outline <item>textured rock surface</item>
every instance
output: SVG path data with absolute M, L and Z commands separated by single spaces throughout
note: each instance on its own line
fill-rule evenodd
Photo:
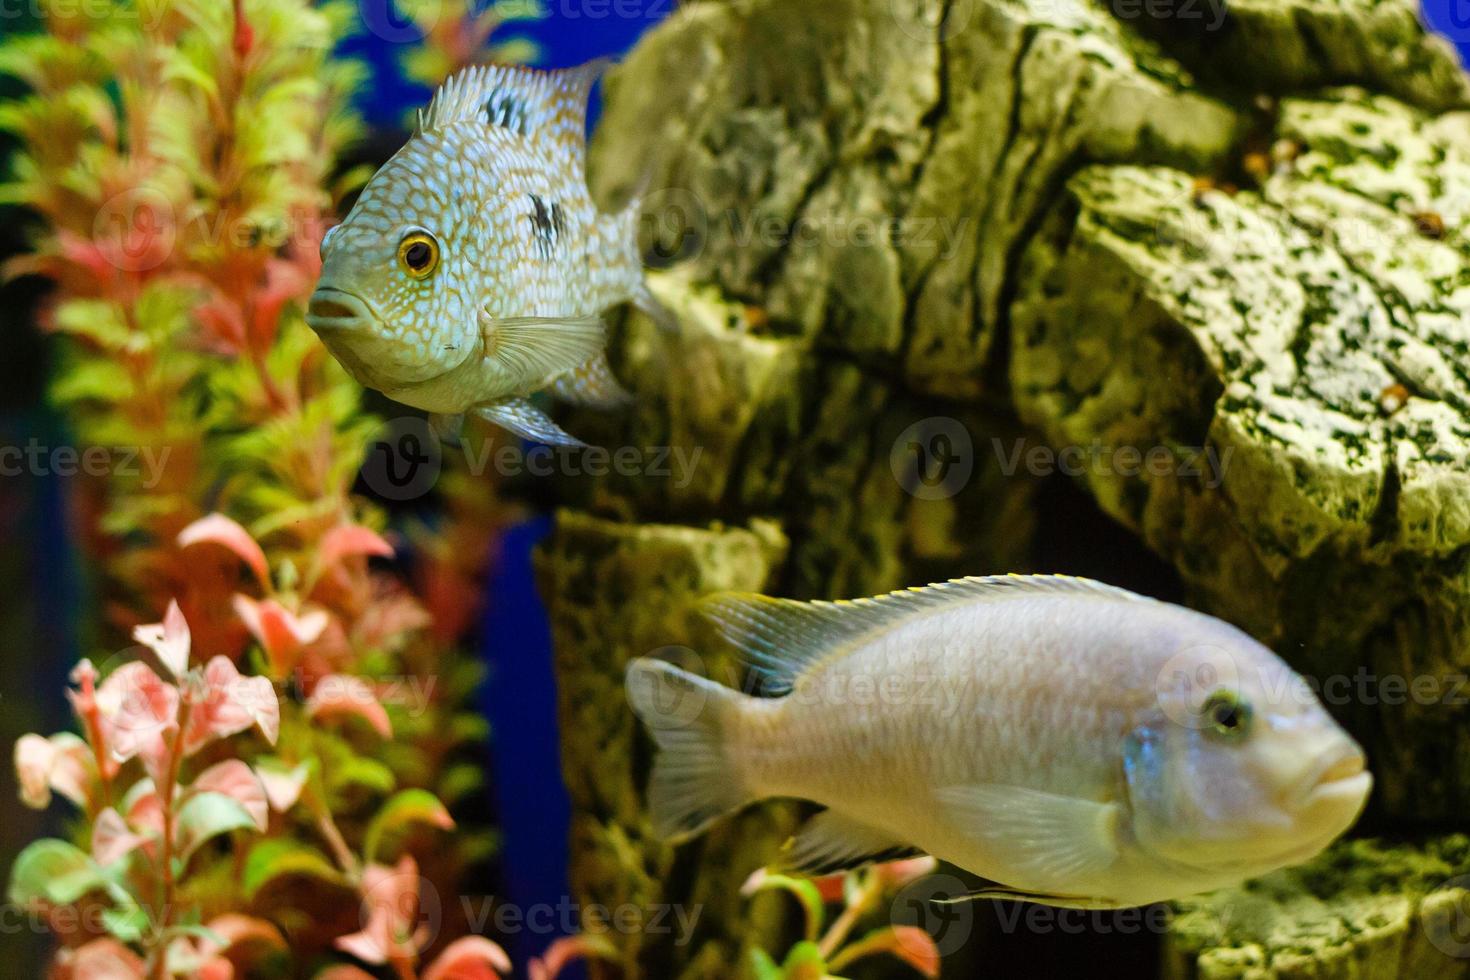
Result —
M 1470 908 L 1470 839 L 1456 836 L 1433 840 L 1420 847 L 1388 846 L 1367 839 L 1340 844 L 1308 865 L 1267 876 L 1245 886 L 1178 903 L 1163 971 L 1170 980 L 1227 980 L 1273 977 L 1307 980 L 1354 980 L 1358 978 L 1418 978 L 1448 980 L 1470 976 L 1470 937 L 1464 928 Z
M 760 808 L 675 853 L 649 838 L 640 796 L 649 758 L 618 693 L 626 660 L 675 643 L 727 668 L 687 609 L 700 593 L 736 586 L 801 597 L 861 595 L 953 575 L 1032 568 L 1034 535 L 1058 518 L 1043 507 L 1038 467 L 1071 451 L 1081 487 L 1175 569 L 1195 601 L 1270 640 L 1302 669 L 1348 683 L 1332 707 L 1371 745 L 1386 822 L 1454 819 L 1470 802 L 1466 708 L 1443 703 L 1470 656 L 1470 499 L 1464 494 L 1470 397 L 1464 216 L 1470 204 L 1465 80 L 1444 44 L 1424 36 L 1409 4 L 1395 0 L 1240 0 L 1217 27 L 1069 0 L 699 0 L 650 34 L 612 76 L 592 163 L 595 189 L 608 205 L 646 185 L 647 245 L 670 269 L 653 283 L 684 324 L 675 339 L 630 316 L 614 345 L 615 370 L 640 399 L 628 415 L 584 413 L 568 424 L 596 445 L 699 452 L 688 480 L 642 474 L 561 481 L 562 519 L 540 562 L 558 643 L 567 772 L 576 805 L 576 888 L 585 901 L 706 903 L 695 943 L 679 949 L 648 936 L 626 939 L 630 976 L 729 976 L 742 944 L 771 935 L 734 893 L 791 826 L 788 809 Z M 1224 977 L 1233 952 L 1180 941 L 1172 960 Z M 1279 916 L 1261 949 L 1286 949 L 1294 925 Z M 1385 677 L 1429 677 L 1436 691 L 1388 688 Z M 1228 948 L 1253 942 L 1244 923 Z
M 1195 187 L 1188 174 L 1159 168 L 1089 166 L 1074 176 L 1027 255 L 1013 315 L 1012 383 L 1018 412 L 1058 443 L 1100 441 L 1108 447 L 1211 447 L 1220 465 L 1197 479 L 1181 478 L 1182 459 L 1141 476 L 1100 467 L 1085 477 L 1101 505 L 1174 563 L 1208 608 L 1248 627 L 1316 677 L 1329 701 L 1367 742 L 1380 779 L 1380 801 L 1396 818 L 1452 819 L 1470 802 L 1470 736 L 1463 679 L 1470 670 L 1470 581 L 1464 545 L 1470 544 L 1470 320 L 1466 320 L 1467 251 L 1460 231 L 1470 199 L 1462 184 L 1470 118 L 1460 113 L 1433 118 L 1385 97 L 1350 90 L 1282 102 L 1270 136 L 1282 158 L 1260 188 L 1235 194 Z M 1458 758 L 1427 780 L 1413 762 Z

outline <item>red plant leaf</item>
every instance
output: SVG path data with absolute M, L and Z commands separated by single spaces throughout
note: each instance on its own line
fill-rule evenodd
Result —
M 151 648 L 164 666 L 176 680 L 187 671 L 191 644 L 191 637 L 188 624 L 176 601 L 171 600 L 161 623 L 141 625 L 134 628 L 133 637 L 135 641 Z
M 278 812 L 285 812 L 295 805 L 300 796 L 310 772 L 310 768 L 305 762 L 289 769 L 277 759 L 257 759 L 256 772 L 265 790 L 270 806 Z
M 97 689 L 96 702 L 104 744 L 113 759 L 121 763 L 138 756 L 155 781 L 161 781 L 169 749 L 168 742 L 177 725 L 179 694 L 175 686 L 165 683 L 148 664 L 136 661 L 125 664 L 112 672 Z
M 28 806 L 39 809 L 49 806 L 53 790 L 81 807 L 86 807 L 92 796 L 97 777 L 95 758 L 89 746 L 75 734 L 64 732 L 48 738 L 33 734 L 24 734 L 15 744 L 14 757 L 21 798 Z
M 618 951 L 607 938 L 599 936 L 580 935 L 560 938 L 550 944 L 542 958 L 532 960 L 528 968 L 529 980 L 555 980 L 569 963 L 577 959 L 599 958 L 614 961 L 618 960 Z
M 265 651 L 277 676 L 283 676 L 293 670 L 303 648 L 319 639 L 325 631 L 330 621 L 327 613 L 321 610 L 313 610 L 300 615 L 290 611 L 273 598 L 257 601 L 242 594 L 235 594 L 233 601 L 237 614 Z
M 330 568 L 348 557 L 362 555 L 384 557 L 391 557 L 394 553 L 392 546 L 376 532 L 364 526 L 348 524 L 335 527 L 323 534 L 318 546 L 318 563 L 323 568 Z
M 177 537 L 177 543 L 182 549 L 201 543 L 213 543 L 225 547 L 235 554 L 250 567 L 263 588 L 270 589 L 268 564 L 265 554 L 253 537 L 237 522 L 222 514 L 214 513 L 194 521 L 182 530 Z
M 274 744 L 279 734 L 280 720 L 279 700 L 269 678 L 257 676 L 243 676 L 228 658 L 220 655 L 211 659 L 204 669 L 204 688 L 191 712 L 184 742 L 185 754 L 192 754 L 213 740 L 230 736 L 256 726 L 270 743 Z
M 120 942 L 111 938 L 100 938 L 89 942 L 74 950 L 64 950 L 58 954 L 57 969 L 54 973 L 54 980 L 142 980 L 145 976 L 145 962 Z
M 108 807 L 100 812 L 93 823 L 91 846 L 92 857 L 99 865 L 106 867 L 114 863 L 132 851 L 144 845 L 149 840 L 146 836 L 134 832 L 115 809 Z
M 361 931 L 338 938 L 335 943 L 338 948 L 372 965 L 382 964 L 399 957 L 413 957 L 428 937 L 425 923 L 415 926 L 418 914 L 421 880 L 416 863 L 410 855 L 404 855 L 394 868 L 372 863 L 363 871 L 361 889 L 367 922 Z
M 504 949 L 492 941 L 480 936 L 467 936 L 450 943 L 421 975 L 421 980 L 498 980 L 502 975 L 510 973 L 512 965 Z
M 927 931 L 916 926 L 901 925 L 878 929 L 844 948 L 831 961 L 831 969 L 836 970 L 851 962 L 869 956 L 885 953 L 900 959 L 930 980 L 937 980 L 940 974 L 941 956 L 934 940 Z
M 306 705 L 308 717 L 319 719 L 355 716 L 367 721 L 385 740 L 392 737 L 391 722 L 370 681 L 364 678 L 350 675 L 329 675 L 318 680 Z
M 285 951 L 288 947 L 280 931 L 273 923 L 260 918 L 238 913 L 225 913 L 209 921 L 206 925 L 207 931 L 223 940 L 222 944 L 204 939 L 200 941 L 201 949 L 210 954 L 224 953 L 242 946 L 258 944 Z
M 263 784 L 255 771 L 240 759 L 229 759 L 208 768 L 197 777 L 190 788 L 190 793 L 205 792 L 215 792 L 228 796 L 242 805 L 261 831 L 267 830 L 269 809 L 267 793 Z

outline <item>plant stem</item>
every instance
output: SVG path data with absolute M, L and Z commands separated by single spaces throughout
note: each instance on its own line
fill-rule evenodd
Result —
M 856 899 L 846 907 L 819 942 L 819 949 L 824 960 L 829 960 L 845 941 L 853 928 L 872 907 L 881 894 L 882 884 L 878 874 L 866 873 L 864 882 Z
M 192 705 L 187 684 L 181 687 L 181 702 L 177 717 L 177 725 L 170 749 L 166 778 L 157 790 L 161 795 L 163 830 L 160 845 L 160 859 L 162 871 L 162 906 L 159 912 L 156 934 L 162 942 L 154 951 L 153 980 L 167 980 L 167 932 L 173 921 L 177 886 L 173 865 L 175 818 L 173 807 L 176 787 L 184 753 L 184 740 Z
M 360 863 L 347 844 L 326 804 L 313 792 L 307 792 L 307 798 L 311 809 L 316 819 L 318 829 L 327 843 L 335 859 L 343 871 L 356 886 L 361 881 L 361 868 Z

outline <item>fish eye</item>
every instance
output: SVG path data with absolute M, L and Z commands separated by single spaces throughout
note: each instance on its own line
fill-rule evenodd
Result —
M 1202 710 L 1202 717 L 1211 730 L 1222 737 L 1237 738 L 1244 736 L 1249 731 L 1252 715 L 1251 707 L 1235 693 L 1227 689 L 1221 689 L 1212 693 L 1205 701 Z
M 440 248 L 433 236 L 426 232 L 419 230 L 408 233 L 400 242 L 397 253 L 400 264 L 411 277 L 417 279 L 426 279 L 434 273 L 440 261 Z

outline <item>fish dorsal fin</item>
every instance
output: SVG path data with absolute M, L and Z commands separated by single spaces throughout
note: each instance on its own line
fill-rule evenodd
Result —
M 473 122 L 508 129 L 528 137 L 547 139 L 576 148 L 585 144 L 587 107 L 593 85 L 609 65 L 609 59 L 599 59 L 575 68 L 549 71 L 506 65 L 477 65 L 464 70 L 447 79 L 436 92 L 429 106 L 418 114 L 418 133 L 435 132 L 456 124 Z
M 804 602 L 755 594 L 728 593 L 715 595 L 702 604 L 702 611 L 761 676 L 763 692 L 774 695 L 789 693 L 799 678 L 820 664 L 837 658 L 905 622 L 932 611 L 966 604 L 1059 594 L 1084 595 L 1123 601 L 1150 601 L 1134 593 L 1088 579 L 1057 575 L 1003 575 L 958 579 L 865 599 Z

